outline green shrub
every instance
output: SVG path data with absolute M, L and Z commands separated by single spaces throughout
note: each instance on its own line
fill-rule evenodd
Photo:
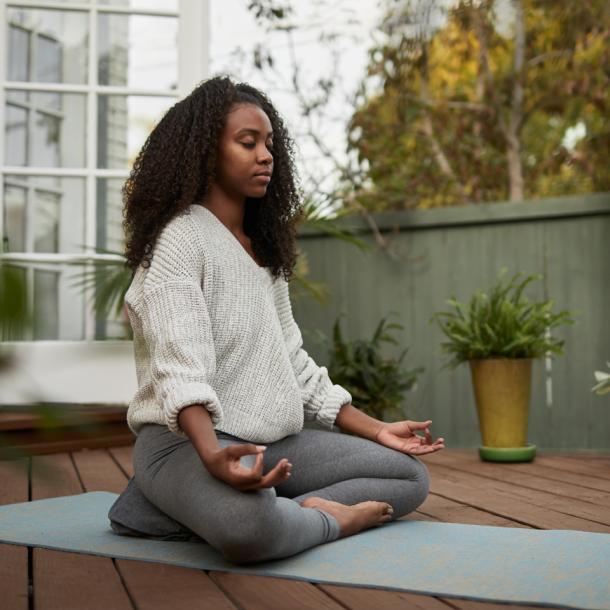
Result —
M 443 351 L 453 356 L 446 366 L 454 368 L 462 362 L 474 359 L 497 358 L 538 358 L 550 352 L 562 356 L 564 341 L 550 336 L 550 329 L 562 324 L 573 324 L 572 314 L 566 310 L 556 313 L 552 313 L 553 299 L 532 304 L 522 293 L 530 282 L 543 278 L 540 274 L 530 275 L 519 281 L 523 273 L 517 273 L 506 283 L 503 278 L 508 269 L 502 268 L 497 281 L 488 294 L 479 289 L 471 298 L 469 304 L 460 303 L 453 297 L 446 302 L 454 307 L 454 311 L 435 313 L 429 322 L 436 321 L 448 340 L 441 344 Z
M 401 364 L 408 350 L 406 347 L 397 359 L 383 357 L 381 353 L 382 342 L 398 343 L 387 331 L 396 328 L 402 329 L 404 327 L 397 323 L 386 324 L 386 316 L 379 323 L 370 341 L 360 339 L 352 341 L 344 340 L 340 325 L 341 313 L 337 318 L 333 327 L 333 343 L 330 349 L 330 358 L 328 367 L 329 375 L 334 383 L 341 385 L 352 395 L 353 401 L 358 408 L 369 415 L 382 420 L 386 417 L 402 419 L 404 415 L 400 407 L 406 391 L 413 387 L 419 373 L 425 369 L 421 367 L 411 370 L 402 369 Z

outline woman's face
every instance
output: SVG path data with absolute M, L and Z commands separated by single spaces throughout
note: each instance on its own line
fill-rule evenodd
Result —
M 231 196 L 259 198 L 265 195 L 273 170 L 273 158 L 272 154 L 273 138 L 271 122 L 265 112 L 259 107 L 253 104 L 242 104 L 234 104 L 228 113 L 225 126 L 219 140 L 217 163 L 216 184 Z M 260 173 L 268 173 L 267 177 L 261 176 Z

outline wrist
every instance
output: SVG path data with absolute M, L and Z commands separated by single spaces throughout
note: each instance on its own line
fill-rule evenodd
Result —
M 378 433 L 385 424 L 381 421 L 366 414 L 358 409 L 350 403 L 342 406 L 336 418 L 336 424 L 342 429 L 367 439 L 375 441 Z

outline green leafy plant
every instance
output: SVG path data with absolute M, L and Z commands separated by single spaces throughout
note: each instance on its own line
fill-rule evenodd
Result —
M 429 323 L 436 322 L 449 340 L 441 344 L 443 351 L 453 356 L 446 366 L 454 368 L 462 362 L 474 359 L 499 358 L 536 358 L 552 353 L 562 356 L 564 341 L 550 336 L 550 329 L 562 324 L 574 324 L 571 314 L 568 310 L 552 313 L 554 301 L 530 302 L 523 294 L 525 287 L 532 282 L 543 278 L 540 274 L 529 275 L 522 279 L 523 272 L 516 273 L 508 282 L 504 278 L 508 268 L 502 268 L 497 281 L 488 294 L 478 289 L 467 304 L 458 302 L 454 296 L 447 301 L 455 310 L 434 313 Z
M 114 256 L 114 259 L 93 259 L 77 274 L 69 286 L 84 292 L 92 288 L 88 304 L 92 309 L 98 319 L 107 319 L 112 316 L 122 322 L 125 338 L 132 339 L 133 335 L 131 326 L 123 315 L 124 299 L 133 277 L 133 272 L 125 263 L 123 252 L 97 247 L 95 253 Z M 82 262 L 69 263 L 71 265 L 84 266 Z
M 344 339 L 340 324 L 340 318 L 346 314 L 340 313 L 333 326 L 333 338 L 328 369 L 329 375 L 333 381 L 348 390 L 358 408 L 373 417 L 381 419 L 387 417 L 400 419 L 404 416 L 400 408 L 400 404 L 404 397 L 404 392 L 413 387 L 419 373 L 423 372 L 423 367 L 410 370 L 402 369 L 401 364 L 408 350 L 406 347 L 397 359 L 385 357 L 381 354 L 382 342 L 398 343 L 389 333 L 389 329 L 403 329 L 402 325 L 395 323 L 386 324 L 386 316 L 380 321 L 371 339 L 348 341 Z
M 603 371 L 595 371 L 594 375 L 597 383 L 592 389 L 596 394 L 600 395 L 604 395 L 610 393 L 610 374 Z M 607 365 L 610 370 L 610 362 L 606 362 Z

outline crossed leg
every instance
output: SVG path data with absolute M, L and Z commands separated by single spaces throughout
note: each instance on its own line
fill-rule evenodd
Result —
M 310 497 L 318 497 L 349 505 L 369 500 L 387 502 L 393 506 L 393 520 L 413 511 L 425 501 L 429 491 L 429 472 L 424 463 L 414 456 L 402 453 L 361 437 L 328 431 L 304 428 L 298 435 L 291 435 L 268 445 L 264 458 L 264 472 L 270 469 L 281 459 L 286 456 L 292 464 L 292 476 L 275 487 L 278 496 L 288 497 L 299 503 Z
M 275 487 L 243 492 L 236 489 L 208 473 L 189 439 L 179 439 L 163 426 L 147 425 L 139 433 L 134 450 L 135 479 L 142 493 L 162 511 L 200 536 L 232 562 L 244 564 L 290 556 L 317 545 L 338 539 L 340 532 L 339 522 L 326 509 L 300 505 L 307 497 L 317 497 L 347 504 L 376 500 L 388 502 L 394 507 L 394 518 L 412 510 L 424 500 L 428 487 L 427 471 L 424 465 L 415 458 L 390 450 L 368 440 L 332 432 L 304 429 L 299 433 L 269 444 L 265 453 L 263 472 L 269 471 L 282 457 L 287 457 L 293 465 L 293 476 Z M 230 444 L 249 442 L 229 435 L 219 435 L 218 440 L 221 448 Z M 256 456 L 248 455 L 241 458 L 244 466 L 251 467 Z

